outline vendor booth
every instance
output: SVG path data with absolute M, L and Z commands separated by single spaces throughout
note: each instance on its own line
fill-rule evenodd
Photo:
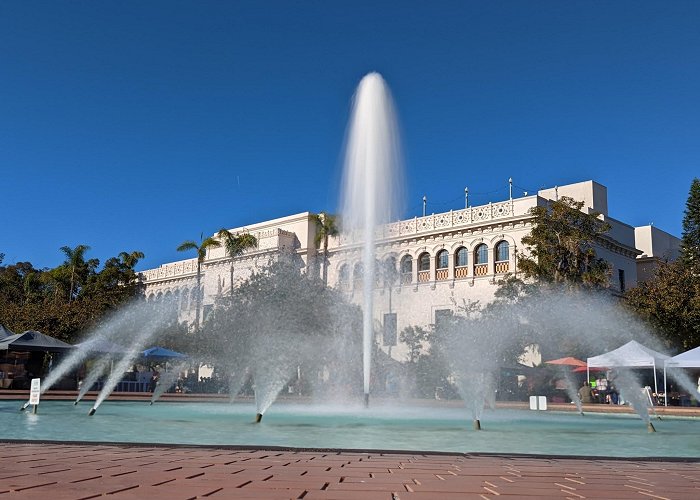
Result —
M 666 389 L 667 381 L 667 368 L 700 368 L 700 346 L 675 356 L 665 361 L 664 366 L 664 387 L 665 393 L 667 393 Z M 668 406 L 668 399 L 665 395 L 665 406 Z M 700 389 L 700 382 L 699 387 Z
M 656 367 L 663 367 L 666 360 L 670 359 L 670 356 L 661 353 L 647 347 L 635 341 L 631 341 L 616 349 L 594 357 L 587 358 L 587 380 L 590 380 L 590 374 L 591 368 L 650 368 L 654 370 L 654 390 L 658 395 L 658 386 L 656 372 Z

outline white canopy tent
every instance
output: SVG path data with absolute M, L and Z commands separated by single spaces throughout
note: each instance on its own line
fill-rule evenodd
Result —
M 700 368 L 700 346 L 675 356 L 665 361 L 664 366 L 664 387 L 665 393 L 667 393 L 666 389 L 667 379 L 666 372 L 667 368 Z M 668 405 L 667 396 L 664 404 Z
M 616 349 L 594 357 L 587 358 L 587 380 L 590 380 L 590 367 L 603 367 L 612 368 L 616 367 L 637 368 L 644 368 L 646 367 L 654 369 L 654 390 L 658 394 L 658 386 L 656 376 L 656 366 L 663 366 L 670 356 L 655 351 L 635 341 L 631 341 Z

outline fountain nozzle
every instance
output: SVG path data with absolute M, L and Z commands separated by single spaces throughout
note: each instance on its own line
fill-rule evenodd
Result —
M 26 409 L 29 405 L 28 401 L 27 403 L 25 403 L 21 408 L 20 406 L 20 411 L 25 411 Z
M 649 433 L 657 432 L 652 422 L 648 422 L 647 427 Z
M 364 407 L 367 408 L 369 407 L 369 393 L 365 393 L 364 396 Z
M 96 410 L 97 409 L 93 407 L 89 412 L 88 414 L 89 416 L 93 416 L 95 414 Z
M 77 405 L 79 401 L 80 400 L 76 400 L 75 402 L 74 400 L 74 405 Z
M 257 413 L 255 419 L 255 423 L 260 423 L 262 419 L 263 415 L 262 413 Z
M 479 419 L 474 419 L 473 424 L 474 431 L 475 430 L 481 430 L 481 426 L 480 421 Z
M 150 401 L 149 405 L 153 405 L 155 403 L 152 401 Z

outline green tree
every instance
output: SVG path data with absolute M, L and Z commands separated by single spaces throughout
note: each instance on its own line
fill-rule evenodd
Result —
M 694 269 L 685 265 L 684 261 L 661 263 L 650 280 L 641 283 L 626 292 L 627 303 L 631 308 L 649 321 L 672 348 L 680 350 L 687 350 L 700 345 L 700 277 Z
M 534 217 L 534 226 L 530 234 L 521 239 L 528 252 L 518 253 L 518 268 L 526 278 L 532 278 L 542 283 L 558 283 L 567 285 L 606 288 L 609 283 L 609 264 L 604 260 L 596 257 L 594 244 L 601 239 L 611 227 L 599 217 L 597 213 L 584 213 L 581 209 L 585 203 L 563 196 L 560 200 L 551 202 L 548 206 L 533 207 L 530 212 Z
M 255 272 L 235 288 L 232 300 L 224 298 L 217 301 L 212 312 L 205 320 L 199 334 L 204 341 L 197 343 L 201 359 L 215 365 L 228 367 L 240 373 L 250 370 L 279 374 L 280 378 L 294 377 L 298 366 L 304 380 L 317 381 L 319 376 L 303 376 L 309 374 L 329 373 L 331 378 L 319 390 L 333 390 L 334 385 L 347 383 L 351 379 L 358 381 L 353 387 L 360 387 L 362 359 L 361 312 L 358 307 L 349 303 L 340 291 L 325 286 L 318 275 L 301 279 L 301 262 L 294 256 L 281 255 L 279 260 Z M 263 380 L 256 380 L 256 386 L 262 384 Z
M 201 280 L 201 266 L 206 257 L 207 249 L 212 248 L 221 247 L 221 242 L 211 237 L 202 240 L 203 236 L 201 234 L 199 246 L 194 240 L 186 240 L 177 247 L 176 251 L 186 251 L 195 250 L 197 255 L 196 293 L 195 291 L 196 302 L 195 323 L 195 331 L 198 331 L 200 326 L 200 312 L 202 299 Z
M 80 286 L 84 284 L 90 272 L 94 272 L 95 268 L 99 265 L 98 259 L 91 259 L 85 262 L 85 253 L 91 248 L 86 245 L 77 245 L 74 249 L 68 246 L 64 246 L 59 249 L 66 255 L 66 260 L 62 266 L 70 271 L 70 286 L 68 296 L 68 303 L 74 300 L 79 292 Z
M 143 252 L 138 251 L 134 251 L 130 253 L 124 252 L 120 252 L 118 256 L 123 266 L 128 269 L 134 270 L 139 260 L 143 259 L 145 256 Z
M 429 336 L 429 332 L 420 327 L 408 326 L 401 331 L 399 337 L 400 341 L 408 346 L 408 363 L 416 363 L 421 355 L 425 352 L 428 344 Z
M 328 245 L 329 237 L 336 237 L 339 233 L 339 229 L 337 225 L 337 220 L 336 216 L 322 211 L 321 213 L 314 216 L 316 228 L 315 244 L 317 249 L 322 247 L 323 251 L 323 262 L 322 279 L 324 284 L 327 285 L 328 249 Z
M 700 179 L 696 178 L 692 182 L 688 198 L 686 204 L 683 221 L 683 231 L 681 245 L 681 260 L 685 266 L 696 268 L 700 267 Z
M 36 269 L 27 261 L 5 266 L 0 265 L 0 321 L 17 331 L 32 329 L 41 331 L 71 343 L 85 330 L 96 326 L 103 320 L 108 312 L 137 296 L 139 289 L 135 273 L 129 266 L 134 265 L 141 252 L 132 252 L 130 261 L 125 264 L 123 260 L 114 257 L 107 259 L 103 268 L 97 272 L 97 259 L 85 260 L 84 255 L 86 246 L 82 245 L 78 250 L 66 248 L 71 258 L 54 269 Z M 74 289 L 71 294 L 71 276 Z
M 225 229 L 221 229 L 217 234 L 220 239 L 223 243 L 224 249 L 231 259 L 230 270 L 230 295 L 233 299 L 234 287 L 234 259 L 243 254 L 245 250 L 257 247 L 257 239 L 247 231 L 239 234 L 234 234 Z

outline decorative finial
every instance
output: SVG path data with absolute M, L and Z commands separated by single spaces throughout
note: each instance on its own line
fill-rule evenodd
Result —
M 426 215 L 426 211 L 427 197 L 424 195 L 422 199 L 423 203 L 423 217 L 427 216 Z

